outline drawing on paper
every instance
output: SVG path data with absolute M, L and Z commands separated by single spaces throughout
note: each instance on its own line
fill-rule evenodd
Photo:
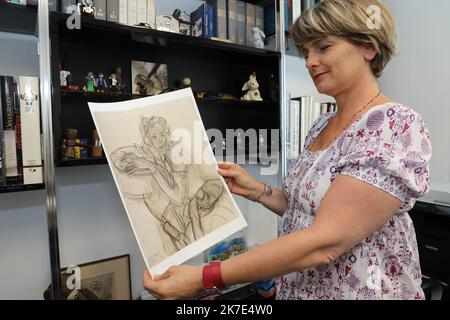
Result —
M 171 158 L 172 148 L 178 143 L 170 140 L 170 127 L 165 119 L 159 116 L 142 117 L 141 123 L 142 133 L 142 141 L 138 144 L 118 148 L 112 152 L 110 156 L 116 169 L 123 175 L 134 175 L 143 177 L 147 184 L 140 190 L 135 190 L 133 194 L 129 192 L 124 195 L 131 199 L 141 198 L 149 212 L 158 221 L 166 254 L 172 254 L 183 248 L 194 241 L 199 239 L 231 220 L 238 217 L 232 211 L 218 204 L 223 194 L 224 188 L 220 180 L 201 173 L 201 167 L 193 165 L 175 165 Z M 187 192 L 187 184 L 200 186 L 192 197 Z M 189 169 L 195 171 L 198 175 L 187 174 Z
M 162 272 L 172 265 L 181 263 L 201 253 L 208 248 L 245 227 L 246 223 L 224 181 L 217 172 L 217 166 L 199 115 L 191 89 L 187 89 L 161 95 L 124 102 L 104 104 L 89 103 L 90 108 L 117 186 L 135 234 L 150 272 Z M 197 151 L 192 140 L 203 145 L 203 156 L 210 160 L 199 163 L 193 160 L 193 156 Z M 176 134 L 181 130 L 194 138 L 186 139 Z M 201 133 L 197 133 L 196 124 L 201 123 Z

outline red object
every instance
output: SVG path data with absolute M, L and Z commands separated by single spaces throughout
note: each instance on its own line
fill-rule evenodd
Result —
M 225 287 L 222 279 L 220 266 L 220 262 L 215 261 L 217 262 L 212 262 L 212 263 L 203 267 L 203 283 L 204 289 L 212 289 L 214 288 L 221 289 Z
M 214 287 L 214 282 L 212 276 L 211 269 L 211 265 L 205 265 L 203 268 L 203 286 L 205 290 L 213 289 Z
M 213 281 L 216 288 L 221 289 L 225 287 L 222 278 L 221 273 L 221 269 L 220 262 L 212 262 L 211 265 L 211 272 Z

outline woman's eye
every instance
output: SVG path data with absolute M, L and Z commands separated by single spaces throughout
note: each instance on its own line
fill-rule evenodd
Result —
M 330 47 L 329 45 L 321 47 L 320 46 L 319 50 L 324 51 Z

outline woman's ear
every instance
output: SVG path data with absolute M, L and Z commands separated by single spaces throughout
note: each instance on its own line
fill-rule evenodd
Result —
M 371 61 L 376 57 L 377 53 L 377 51 L 372 47 L 364 47 L 363 50 L 364 57 L 367 61 Z

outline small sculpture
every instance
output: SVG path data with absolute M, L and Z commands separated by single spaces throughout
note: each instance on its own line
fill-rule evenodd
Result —
M 75 150 L 77 135 L 78 131 L 77 129 L 69 128 L 70 129 L 66 129 L 66 135 L 64 145 L 64 158 L 74 158 L 75 156 Z
M 263 99 L 262 100 L 258 87 L 259 89 L 259 83 L 257 82 L 256 75 L 257 74 L 253 73 L 249 76 L 249 80 L 243 85 L 242 91 L 244 91 L 248 90 L 242 98 L 241 96 L 241 100 L 254 101 L 262 101 Z
M 68 82 L 70 74 L 70 71 L 62 70 L 60 72 L 60 82 L 61 88 L 66 88 L 68 86 Z
M 79 12 L 82 16 L 86 16 L 95 17 L 96 9 L 92 0 L 82 0 L 81 4 L 80 2 L 79 4 L 78 2 Z
M 85 79 L 86 79 L 86 83 L 84 88 L 83 89 L 84 91 L 91 92 L 95 92 L 95 77 L 93 72 L 91 71 L 89 71 Z
M 124 93 L 125 86 L 123 82 L 122 75 L 122 71 L 120 67 L 117 67 L 115 70 L 116 77 L 117 81 L 117 91 L 120 93 Z
M 110 88 L 110 92 L 117 92 L 118 88 L 118 84 L 117 75 L 115 73 L 111 73 L 109 79 L 111 83 Z
M 95 84 L 97 88 L 97 92 L 104 93 L 107 86 L 106 80 L 104 79 L 104 75 L 103 73 L 99 73 L 98 77 Z
M 183 88 L 187 88 L 191 86 L 191 79 L 188 77 L 184 77 L 186 78 L 183 78 L 182 82 L 182 86 Z
M 266 37 L 264 32 L 257 27 L 253 27 L 252 30 L 253 35 L 251 41 L 252 42 L 254 47 L 257 48 L 264 48 L 264 41 L 265 37 Z

